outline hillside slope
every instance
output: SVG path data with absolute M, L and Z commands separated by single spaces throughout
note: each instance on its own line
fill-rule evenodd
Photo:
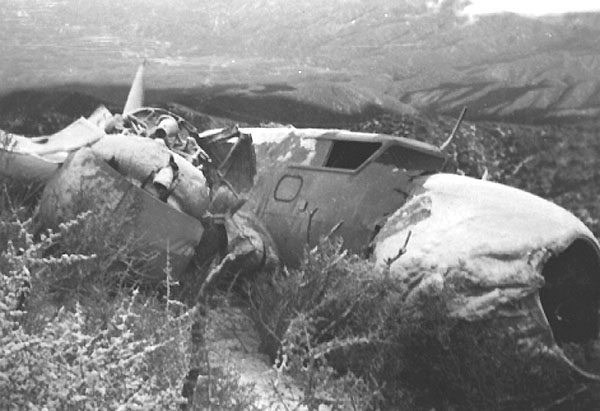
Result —
M 375 106 L 384 111 L 407 112 L 410 105 L 424 111 L 454 115 L 465 105 L 469 105 L 471 118 L 532 122 L 576 120 L 598 116 L 600 108 L 600 14 L 571 14 L 558 17 L 528 18 L 512 14 L 492 15 L 472 20 L 461 14 L 462 1 L 429 2 L 422 0 L 334 0 L 325 3 L 312 0 L 262 0 L 249 3 L 244 0 L 178 0 L 167 3 L 156 0 L 132 0 L 126 4 L 108 0 L 94 2 L 34 1 L 7 0 L 7 5 L 0 10 L 0 35 L 4 40 L 0 46 L 3 58 L 0 64 L 3 90 L 72 83 L 125 84 L 131 78 L 137 64 L 145 58 L 150 62 L 148 85 L 157 88 L 194 88 L 224 84 L 250 86 L 239 93 L 242 97 L 258 98 L 265 95 L 265 85 L 282 84 L 286 87 L 268 88 L 266 93 L 275 98 L 295 100 L 347 113 Z

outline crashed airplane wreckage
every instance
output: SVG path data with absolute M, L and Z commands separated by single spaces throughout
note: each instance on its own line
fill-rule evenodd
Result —
M 133 86 L 123 115 L 113 115 L 102 107 L 88 119 L 82 118 L 56 134 L 46 137 L 28 138 L 1 133 L 0 172 L 11 178 L 46 182 L 40 205 L 40 216 L 49 226 L 61 220 L 80 194 L 118 213 L 135 210 L 132 228 L 160 253 L 156 272 L 150 274 L 150 281 L 161 281 L 165 259 L 169 254 L 174 276 L 180 275 L 193 257 L 206 271 L 200 294 L 224 274 L 276 270 L 280 263 L 295 265 L 307 244 L 312 246 L 335 227 L 349 250 L 374 260 L 405 285 L 407 310 L 427 295 L 436 295 L 451 281 L 462 284 L 448 314 L 468 321 L 498 319 L 527 347 L 564 361 L 582 377 L 600 381 L 599 377 L 574 365 L 558 347 L 564 343 L 592 344 L 599 339 L 600 245 L 588 228 L 571 213 L 554 204 L 519 189 L 449 173 L 447 157 L 441 148 L 401 137 L 336 130 L 281 128 L 257 128 L 199 131 L 181 117 L 164 110 L 142 107 L 141 70 Z

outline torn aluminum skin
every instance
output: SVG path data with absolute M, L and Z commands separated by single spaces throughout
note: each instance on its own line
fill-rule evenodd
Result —
M 205 229 L 199 220 L 181 212 L 147 192 L 112 168 L 90 148 L 83 148 L 70 155 L 60 169 L 48 181 L 43 191 L 39 210 L 40 218 L 47 225 L 54 226 L 73 217 L 79 205 L 93 204 L 98 212 L 107 212 L 114 216 L 116 221 L 124 221 L 131 226 L 130 230 L 140 241 L 157 254 L 154 264 L 155 269 L 148 273 L 148 277 L 141 280 L 156 283 L 165 279 L 165 269 L 168 259 L 173 275 L 182 272 L 195 254 L 195 249 Z M 84 200 L 85 204 L 80 203 L 80 199 Z

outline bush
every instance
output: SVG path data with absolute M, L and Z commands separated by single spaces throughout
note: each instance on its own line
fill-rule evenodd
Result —
M 385 333 L 380 338 L 386 344 L 378 355 L 385 365 L 376 369 L 378 378 L 388 382 L 397 380 L 402 387 L 410 389 L 416 404 L 425 407 L 457 408 L 463 410 L 514 410 L 538 408 L 572 392 L 576 387 L 576 382 L 565 366 L 544 356 L 533 356 L 520 348 L 519 339 L 499 320 L 489 320 L 474 322 L 448 317 L 446 302 L 453 298 L 455 292 L 450 285 L 438 297 L 419 309 L 421 314 L 418 318 L 397 320 L 390 316 L 386 322 Z M 393 398 L 394 391 L 386 391 L 388 402 L 397 403 L 401 398 Z
M 13 326 L 12 332 L 3 329 L 0 395 L 3 409 L 35 409 L 74 410 L 87 409 L 91 410 L 110 409 L 118 410 L 135 409 L 175 410 L 182 401 L 179 388 L 182 375 L 169 375 L 168 370 L 175 369 L 171 353 L 178 353 L 177 364 L 185 366 L 185 351 L 176 345 L 185 345 L 186 337 L 180 330 L 176 320 L 164 324 L 151 335 L 136 336 L 134 323 L 139 320 L 139 314 L 135 313 L 135 298 L 124 300 L 121 306 L 116 309 L 107 328 L 102 330 L 86 330 L 88 326 L 85 313 L 79 308 L 72 312 L 63 310 L 38 333 L 29 335 L 23 328 Z
M 185 346 L 187 339 L 185 332 L 185 317 L 170 316 L 161 322 L 160 311 L 139 300 L 136 293 L 115 295 L 104 322 L 90 321 L 95 310 L 76 304 L 70 309 L 24 311 L 33 301 L 42 302 L 45 289 L 38 290 L 37 285 L 51 285 L 48 279 L 82 266 L 97 258 L 97 254 L 49 253 L 51 249 L 60 249 L 61 242 L 71 228 L 81 223 L 83 218 L 61 226 L 59 233 L 48 232 L 35 239 L 30 210 L 15 206 L 2 209 L 2 232 L 6 247 L 0 257 L 0 402 L 1 409 L 54 409 L 58 410 L 79 409 L 176 409 L 180 396 L 177 387 L 182 376 L 167 373 L 174 364 L 186 365 Z M 9 190 L 4 189 L 3 205 L 10 203 Z M 142 328 L 147 321 L 155 322 L 152 327 Z M 179 353 L 176 359 L 170 353 Z M 38 326 L 24 327 L 33 323 Z
M 303 402 L 310 410 L 317 409 L 319 404 L 329 404 L 346 409 L 364 410 L 379 394 L 379 390 L 355 375 L 347 369 L 334 368 L 329 362 L 335 353 L 366 344 L 372 337 L 374 328 L 369 326 L 358 330 L 357 323 L 363 326 L 372 322 L 367 318 L 377 310 L 375 301 L 379 296 L 379 289 L 367 286 L 372 282 L 366 278 L 371 266 L 356 256 L 347 256 L 340 241 L 325 241 L 317 247 L 306 253 L 301 268 L 290 270 L 281 276 L 257 281 L 251 284 L 247 293 L 252 307 L 251 314 L 258 330 L 261 341 L 261 350 L 274 359 L 278 357 L 281 366 L 294 375 L 304 392 Z M 350 273 L 355 276 L 355 281 L 348 282 Z M 353 328 L 356 333 L 344 332 Z
M 128 238 L 114 236 L 115 230 L 98 216 L 86 213 L 52 231 L 35 236 L 34 207 L 23 207 L 14 202 L 13 188 L 4 188 L 0 194 L 0 237 L 3 247 L 0 256 L 0 410 L 180 410 L 188 401 L 182 394 L 183 381 L 190 362 L 190 332 L 195 312 L 174 301 L 164 301 L 152 295 L 140 293 L 134 283 L 128 283 L 129 287 L 118 281 L 125 270 L 120 263 L 135 261 L 138 255 Z M 235 374 L 214 369 L 209 391 L 215 395 L 204 398 L 205 391 L 197 390 L 193 409 L 216 404 L 223 410 L 251 409 L 250 390 L 241 387 Z
M 39 283 L 34 285 L 45 290 L 55 303 L 67 304 L 71 301 L 83 301 L 95 298 L 87 305 L 101 305 L 114 291 L 122 288 L 147 287 L 149 283 L 144 281 L 145 273 L 150 270 L 155 261 L 156 253 L 146 246 L 143 240 L 135 235 L 131 228 L 133 216 L 129 214 L 116 214 L 104 207 L 91 203 L 80 193 L 71 212 L 64 217 L 67 222 L 58 225 L 54 230 L 52 244 L 46 246 L 45 254 L 52 256 L 73 255 L 71 254 L 96 256 L 82 263 L 62 266 L 58 269 L 49 266 L 34 279 Z M 40 232 L 42 241 L 46 231 L 34 227 L 35 232 Z
M 468 322 L 449 316 L 449 302 L 455 300 L 457 291 L 453 284 L 447 284 L 440 294 L 421 301 L 416 310 L 407 310 L 404 298 L 406 289 L 401 280 L 392 278 L 357 257 L 345 255 L 340 241 L 326 241 L 306 254 L 301 267 L 273 280 L 255 285 L 249 294 L 254 308 L 254 319 L 261 333 L 264 348 L 271 356 L 275 347 L 279 350 L 278 362 L 293 375 L 304 391 L 304 403 L 312 410 L 322 403 L 336 404 L 339 409 L 376 409 L 399 410 L 430 409 L 490 410 L 539 408 L 582 389 L 563 365 L 521 352 L 517 336 L 510 333 L 507 327 L 498 321 Z M 568 405 L 573 406 L 573 398 Z

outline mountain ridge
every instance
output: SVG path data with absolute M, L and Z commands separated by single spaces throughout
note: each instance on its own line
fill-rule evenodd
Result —
M 461 1 L 443 1 L 436 8 L 426 1 L 358 0 L 334 0 L 330 2 L 266 0 L 249 3 L 241 0 L 189 1 L 177 0 L 166 5 L 156 0 L 136 0 L 117 6 L 113 0 L 100 0 L 96 2 L 37 1 L 26 4 L 17 0 L 7 0 L 8 6 L 0 10 L 0 35 L 7 39 L 0 47 L 5 58 L 0 64 L 4 90 L 76 83 L 103 85 L 125 84 L 132 76 L 136 65 L 145 58 L 150 62 L 149 83 L 153 88 L 194 88 L 229 83 L 257 85 L 284 83 L 290 87 L 269 94 L 276 98 L 292 99 L 348 113 L 361 106 L 381 106 L 382 110 L 405 110 L 407 105 L 428 113 L 452 114 L 467 104 L 476 118 L 514 121 L 570 121 L 597 116 L 600 112 L 600 13 L 574 14 L 541 18 L 532 18 L 511 14 L 483 16 L 471 21 L 460 12 Z

